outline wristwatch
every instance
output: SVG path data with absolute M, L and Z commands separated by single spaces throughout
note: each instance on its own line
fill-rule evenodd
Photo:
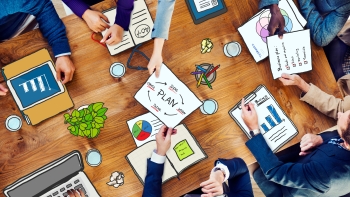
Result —
M 225 170 L 220 167 L 215 167 L 213 170 L 213 172 L 215 172 L 219 170 L 223 173 L 225 179 L 226 176 L 225 171 Z
M 250 133 L 251 137 L 253 137 L 259 134 L 260 132 L 260 130 L 258 129 L 253 129 L 255 130 L 251 130 Z

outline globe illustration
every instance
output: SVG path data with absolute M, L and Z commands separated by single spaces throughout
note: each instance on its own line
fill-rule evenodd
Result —
M 262 13 L 261 13 L 260 17 L 256 25 L 256 30 L 257 34 L 261 37 L 266 44 L 267 38 L 269 36 L 269 32 L 267 29 L 268 26 L 270 21 L 271 15 L 271 14 L 269 10 L 266 10 Z M 289 17 L 286 11 L 282 9 L 280 9 L 281 13 L 284 18 L 285 22 L 285 26 L 284 30 L 287 32 L 291 32 L 293 26 L 292 21 Z

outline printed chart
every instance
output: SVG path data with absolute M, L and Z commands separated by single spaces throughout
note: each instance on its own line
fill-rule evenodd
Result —
M 268 111 L 272 114 L 267 116 L 265 118 L 266 122 L 267 121 L 271 128 L 269 129 L 267 125 L 265 123 L 261 124 L 261 126 L 265 132 L 267 132 L 282 122 L 282 119 L 281 119 L 273 105 L 268 105 L 270 106 L 267 106 Z M 272 119 L 271 115 L 272 115 L 277 122 L 277 123 Z
M 138 140 L 140 141 L 144 141 L 146 139 L 151 135 L 152 131 L 152 127 L 150 123 L 144 120 L 138 120 L 134 125 L 132 131 L 133 136 Z

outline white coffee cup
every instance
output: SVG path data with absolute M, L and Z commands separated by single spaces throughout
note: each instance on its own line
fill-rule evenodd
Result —
M 223 48 L 224 54 L 228 57 L 234 57 L 238 56 L 241 52 L 241 45 L 237 42 L 230 42 L 224 45 L 224 50 Z
M 22 121 L 20 117 L 16 115 L 12 115 L 8 117 L 5 122 L 6 126 L 6 128 L 10 131 L 14 132 L 19 130 L 20 129 L 22 125 Z
M 110 67 L 110 73 L 112 77 L 119 78 L 123 76 L 124 76 L 126 70 L 125 66 L 121 63 L 120 62 L 117 62 L 113 63 Z
M 208 99 L 203 101 L 202 100 L 203 104 L 200 108 L 201 112 L 206 115 L 211 115 L 217 112 L 218 108 L 218 102 L 213 99 Z

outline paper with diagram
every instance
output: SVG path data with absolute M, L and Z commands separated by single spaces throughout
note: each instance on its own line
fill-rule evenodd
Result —
M 128 126 L 132 136 L 137 146 L 138 147 L 150 141 L 155 140 L 155 136 L 158 132 L 159 130 L 164 124 L 155 116 L 151 113 L 149 112 L 147 113 L 139 116 L 127 121 Z
M 135 99 L 139 102 L 146 108 L 163 122 L 166 126 L 174 128 L 177 125 L 186 117 L 196 109 L 202 105 L 202 103 L 190 89 L 181 81 L 177 77 L 165 64 L 162 64 L 159 77 L 157 79 L 154 72 L 146 82 L 141 88 L 135 95 Z
M 151 16 L 147 6 L 144 0 L 134 0 L 134 7 L 131 16 L 129 28 L 129 31 L 124 31 L 124 34 L 122 40 L 119 44 L 111 46 L 107 45 L 107 47 L 111 55 L 117 54 L 125 50 L 147 41 L 151 39 L 151 34 L 154 24 Z M 106 15 L 110 23 L 110 24 L 114 24 L 115 20 L 116 13 L 116 9 L 115 7 L 105 11 L 103 11 L 103 14 Z M 103 37 L 107 31 L 107 29 L 102 32 Z
M 266 43 L 269 35 L 269 31 L 267 29 L 271 18 L 270 9 L 263 9 L 257 14 L 246 22 L 245 24 L 238 28 L 238 30 L 242 36 L 247 46 L 255 61 L 258 62 L 262 60 L 268 56 L 268 51 Z M 280 0 L 278 5 L 280 9 L 281 13 L 284 18 L 285 22 L 285 26 L 284 30 L 287 32 L 292 32 L 296 31 L 303 30 L 303 28 L 306 24 L 306 20 L 304 19 L 295 5 L 293 1 L 289 0 Z
M 186 169 L 195 164 L 208 157 L 198 142 L 188 129 L 185 124 L 181 124 L 176 127 L 177 131 L 177 135 L 172 135 L 171 140 L 171 146 L 166 155 L 166 160 L 164 164 L 164 171 L 162 179 L 162 183 L 166 182 L 172 178 L 177 177 Z M 153 140 L 146 143 L 134 150 L 125 157 L 131 166 L 135 174 L 143 185 L 147 172 L 147 159 L 151 157 L 152 153 L 156 148 L 156 141 Z
M 300 73 L 312 70 L 311 44 L 310 37 L 310 29 L 289 33 L 284 34 L 283 39 L 279 39 L 277 35 L 275 36 L 271 36 L 267 38 L 267 44 L 269 53 L 269 57 L 272 74 L 274 79 L 280 78 L 282 73 L 292 74 L 296 73 Z
M 267 89 L 264 85 L 259 85 L 254 91 L 244 97 L 245 99 L 245 104 L 250 102 L 254 103 L 255 108 L 258 115 L 259 128 L 266 142 L 273 152 L 275 152 L 281 147 L 289 141 L 298 134 L 298 130 L 294 124 L 285 113 L 281 108 L 275 99 Z M 229 112 L 229 114 L 236 122 L 244 132 L 248 138 L 251 138 L 248 127 L 245 124 L 241 117 L 242 112 L 241 107 L 241 102 L 238 102 Z

